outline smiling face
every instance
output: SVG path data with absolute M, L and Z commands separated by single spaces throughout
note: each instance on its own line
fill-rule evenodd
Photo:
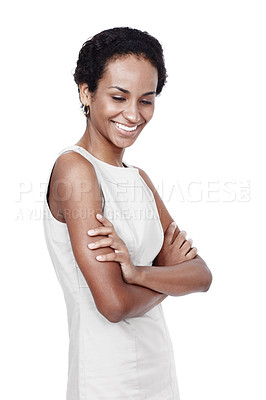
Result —
M 86 84 L 80 84 L 80 97 L 83 104 L 90 106 L 90 112 L 88 120 L 88 129 L 91 137 L 99 140 L 104 143 L 108 142 L 119 148 L 125 148 L 133 144 L 142 130 L 151 119 L 153 115 L 158 77 L 157 69 L 147 60 L 143 58 L 139 58 L 133 55 L 121 57 L 109 63 L 102 78 L 98 81 L 98 88 L 94 94 L 90 93 Z

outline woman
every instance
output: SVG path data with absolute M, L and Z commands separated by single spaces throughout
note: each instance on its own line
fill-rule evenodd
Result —
M 67 306 L 70 338 L 67 400 L 129 399 L 174 400 L 179 399 L 172 346 L 165 323 L 161 303 L 169 295 L 176 296 L 207 290 L 211 283 L 211 274 L 206 265 L 174 222 L 145 172 L 122 161 L 125 149 L 133 144 L 153 115 L 156 96 L 161 92 L 166 80 L 166 73 L 161 45 L 157 40 L 145 32 L 127 28 L 114 28 L 100 33 L 85 43 L 80 52 L 74 76 L 87 120 L 85 133 L 76 145 L 63 150 L 56 161 L 52 171 L 46 199 L 44 225 L 48 248 L 58 277 L 63 289 Z

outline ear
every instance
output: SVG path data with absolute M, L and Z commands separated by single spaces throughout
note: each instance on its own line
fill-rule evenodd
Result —
M 91 102 L 91 94 L 89 90 L 88 85 L 85 83 L 81 83 L 83 84 L 79 84 L 79 91 L 80 99 L 83 105 L 86 106 L 90 106 Z

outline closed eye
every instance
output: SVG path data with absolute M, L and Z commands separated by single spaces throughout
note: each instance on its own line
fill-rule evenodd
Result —
M 121 102 L 127 100 L 125 98 L 118 96 L 112 96 L 112 100 L 113 99 L 116 101 Z
M 112 99 L 118 102 L 121 102 L 126 101 L 126 98 L 119 96 L 112 96 Z M 145 105 L 151 105 L 154 103 L 151 101 L 146 100 L 142 99 L 144 100 L 140 100 L 141 103 Z
M 141 102 L 145 105 L 152 105 L 152 102 L 150 101 L 145 100 L 141 100 Z

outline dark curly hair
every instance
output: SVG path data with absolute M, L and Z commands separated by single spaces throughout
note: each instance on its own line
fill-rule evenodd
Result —
M 166 82 L 167 75 L 165 66 L 162 46 L 159 41 L 148 33 L 135 29 L 127 27 L 119 27 L 102 31 L 85 42 L 80 50 L 76 68 L 74 74 L 74 79 L 77 85 L 83 83 L 87 84 L 90 92 L 93 93 L 97 90 L 98 84 L 104 73 L 108 62 L 124 55 L 137 55 L 149 60 L 152 65 L 157 68 L 158 74 L 158 84 L 156 90 L 156 95 L 160 94 Z

